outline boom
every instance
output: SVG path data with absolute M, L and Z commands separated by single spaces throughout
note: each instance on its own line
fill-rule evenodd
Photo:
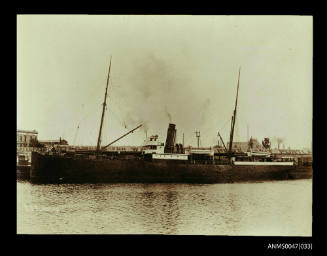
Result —
M 221 136 L 219 132 L 218 131 L 218 136 L 219 136 L 226 151 L 227 152 L 228 151 Z
M 123 135 L 117 139 L 107 145 L 103 147 L 102 146 L 102 150 L 106 148 L 119 140 L 131 133 L 137 129 L 142 126 L 142 124 L 137 127 L 133 129 L 127 133 Z

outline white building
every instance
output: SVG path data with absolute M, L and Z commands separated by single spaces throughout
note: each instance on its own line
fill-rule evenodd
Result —
M 37 140 L 38 132 L 35 130 L 30 131 L 26 130 L 17 130 L 17 146 L 20 147 L 29 147 L 31 140 Z

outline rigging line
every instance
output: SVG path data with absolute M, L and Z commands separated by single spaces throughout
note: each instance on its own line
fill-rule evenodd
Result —
M 230 120 L 227 119 L 225 123 L 221 129 L 218 130 L 221 131 L 226 127 L 227 123 L 229 123 Z
M 104 119 L 104 131 L 108 131 L 107 132 L 111 130 L 108 128 L 110 128 L 109 124 L 114 122 L 109 122 L 109 117 L 112 117 L 113 116 L 116 121 L 118 121 L 119 124 L 121 124 L 119 119 L 114 108 L 114 105 L 112 100 L 111 102 L 111 106 L 108 110 L 107 108 L 107 113 L 108 113 L 106 117 Z M 105 137 L 109 138 L 110 133 L 110 131 L 109 134 L 109 135 Z
M 75 145 L 76 140 L 79 128 L 80 123 L 78 123 L 77 129 L 76 129 L 73 141 L 73 145 Z
M 119 104 L 121 106 L 128 106 L 129 104 L 130 103 L 126 101 L 125 98 L 126 97 L 115 97 L 115 99 Z M 116 88 L 124 88 L 121 86 L 116 86 Z
M 86 110 L 86 114 L 84 111 L 81 111 L 84 110 L 85 105 L 83 102 L 82 107 L 82 109 L 79 113 L 80 113 L 79 123 L 80 123 L 86 119 L 89 115 L 91 112 L 92 108 L 89 108 L 87 112 Z
M 117 107 L 115 103 L 115 100 L 112 100 L 115 98 L 112 98 L 111 102 L 111 106 L 108 110 L 108 115 L 107 115 L 105 119 L 106 121 L 108 117 L 107 116 L 111 116 L 111 114 L 122 127 L 123 125 L 123 120 L 121 119 L 119 114 L 116 114 L 120 111 L 115 111 L 116 107 Z
M 91 94 L 89 94 L 89 95 L 85 100 L 85 102 L 89 102 L 91 98 L 92 98 L 97 94 L 95 93 L 99 93 L 100 86 L 101 88 L 103 85 L 99 83 L 99 84 Z
M 108 98 L 113 102 L 115 103 L 113 104 L 122 105 L 120 101 L 117 97 L 111 97 L 113 98 Z
M 100 87 L 100 83 L 98 87 L 96 87 L 96 89 L 92 92 L 94 93 L 89 94 L 89 95 L 84 102 L 84 103 L 81 104 L 84 105 L 88 105 L 88 103 L 90 100 L 96 93 Z M 62 100 L 62 102 L 66 102 L 69 96 L 69 95 L 68 93 L 65 97 L 64 95 L 64 100 Z M 71 110 L 70 112 L 72 113 Z
M 188 137 L 185 136 L 186 134 L 184 131 L 184 145 L 185 147 L 190 146 L 190 141 L 193 141 L 193 137 L 190 136 Z
M 200 130 L 202 134 L 203 136 L 204 134 L 204 138 L 208 138 L 210 136 L 205 136 L 208 134 L 212 134 L 208 131 L 210 131 L 210 127 L 209 127 L 206 129 Z M 200 143 L 201 141 L 201 136 L 200 138 Z M 205 140 L 206 142 L 206 139 Z
M 88 134 L 87 132 L 88 136 L 88 141 L 89 139 L 88 145 L 94 145 L 97 137 L 95 133 L 94 135 L 94 131 L 96 130 L 93 129 L 92 128 Z
M 126 128 L 126 124 L 124 125 L 125 122 L 121 119 L 119 115 L 118 115 L 113 111 L 111 112 L 116 120 L 116 122 L 117 120 L 119 124 L 123 127 L 124 127 L 125 130 Z
M 97 92 L 99 95 L 100 96 L 100 92 L 98 89 L 100 88 L 100 84 L 96 89 L 97 90 L 94 90 L 93 94 L 88 97 L 88 98 L 84 101 L 88 103 L 84 103 L 81 105 L 92 105 L 89 103 L 91 103 L 90 99 L 94 97 L 96 94 Z M 90 108 L 88 113 L 87 111 L 87 114 L 91 114 L 90 113 L 92 109 Z M 99 100 L 100 98 L 99 96 Z M 101 86 L 102 88 L 102 85 Z
M 118 99 L 116 96 L 114 99 L 113 97 L 113 101 L 114 101 L 116 106 L 119 111 L 120 112 L 124 112 L 122 108 L 124 106 L 128 106 L 129 104 L 123 100 L 122 99 Z
M 82 131 L 79 130 L 81 130 L 81 126 L 79 124 L 79 127 L 77 131 L 78 135 L 80 133 L 82 133 L 83 136 L 76 136 L 76 139 L 79 138 L 77 141 L 79 143 L 75 146 L 89 146 L 93 144 L 91 142 L 91 144 L 89 143 L 95 139 L 93 137 L 91 141 L 91 137 L 90 135 L 92 131 L 93 133 L 93 130 L 91 129 L 88 131 L 89 130 L 83 131 L 83 127 L 82 126 Z M 87 125 L 86 128 L 88 128 Z M 75 140 L 75 142 L 74 145 L 76 142 Z
M 100 87 L 103 87 L 103 83 L 105 83 L 107 79 L 107 74 L 106 77 L 105 75 L 101 81 L 101 83 L 99 82 L 98 86 L 93 90 L 93 94 L 92 92 L 87 99 L 88 100 L 96 94 L 97 92 L 100 93 Z M 114 85 L 115 76 L 114 75 L 110 75 L 110 88 L 113 84 Z M 104 88 L 106 87 L 105 85 Z
M 238 122 L 235 121 L 235 141 L 240 141 L 239 131 Z
M 85 119 L 88 118 L 91 113 L 93 113 L 93 115 L 96 111 L 94 106 L 94 110 L 93 108 L 89 108 L 87 112 L 81 115 L 83 116 L 80 118 L 80 122 L 87 120 Z
M 122 126 L 123 127 L 126 129 L 128 125 L 126 121 L 125 122 L 125 118 L 121 118 L 122 114 L 120 113 L 124 113 L 124 112 L 120 106 L 122 105 L 119 102 L 117 105 L 117 101 L 120 101 L 115 98 L 112 99 L 115 99 L 111 102 L 113 102 L 113 107 L 117 109 L 117 111 L 113 111 L 114 115 L 117 119 L 116 119 Z
M 108 119 L 109 119 L 109 116 L 113 116 L 120 125 L 123 126 L 121 120 L 119 120 L 119 118 L 116 114 L 114 110 L 114 104 L 110 104 L 113 106 L 111 108 L 107 110 L 108 113 L 104 119 L 103 129 L 106 135 L 108 131 L 111 131 L 109 129 L 109 125 L 110 123 Z M 109 139 L 110 132 L 109 132 L 108 136 L 106 136 L 104 137 Z M 112 100 L 111 102 L 113 103 Z
M 89 96 L 89 97 L 86 98 L 85 103 L 82 103 L 82 105 L 86 105 L 88 106 L 92 104 L 90 104 L 91 102 L 91 98 L 93 101 L 93 97 L 97 94 L 95 93 L 99 93 L 100 96 L 100 90 L 99 92 L 100 87 L 104 87 L 103 86 L 100 82 L 99 84 L 93 91 Z M 95 111 L 91 108 L 89 108 L 89 110 L 85 113 L 87 114 L 82 114 L 82 119 L 81 117 L 80 122 L 85 120 L 92 112 L 93 112 Z M 103 81 L 107 80 L 105 79 L 107 78 L 103 79 Z M 109 87 L 108 90 L 109 92 Z M 109 95 L 108 97 L 110 98 Z
M 218 132 L 219 132 L 221 137 L 224 137 L 223 133 L 224 129 L 225 128 L 227 123 L 230 123 L 228 121 L 230 120 L 227 120 L 222 129 L 218 130 Z M 225 141 L 229 141 L 228 140 L 229 135 L 227 133 L 226 137 L 227 135 L 227 140 Z
M 116 98 L 114 97 L 112 97 L 112 92 L 108 97 L 111 103 L 111 106 L 108 110 L 107 106 L 106 109 L 108 112 L 104 119 L 104 131 L 107 131 L 109 128 L 108 119 L 111 114 L 122 127 L 127 128 L 122 124 L 124 123 L 122 119 L 121 119 L 119 114 L 118 116 L 116 112 L 120 112 L 119 111 L 115 111 L 116 106 L 117 108 L 116 102 Z
M 96 111 L 94 107 L 94 109 L 90 108 L 86 113 L 87 114 L 82 115 L 81 121 L 87 120 L 85 119 L 88 118 L 92 112 L 94 114 L 97 110 Z M 100 104 L 99 105 L 100 107 Z
M 198 137 L 194 136 L 194 132 L 191 133 L 191 136 L 186 137 L 185 135 L 186 135 L 188 134 L 184 132 L 184 145 L 186 147 L 190 146 L 195 147 L 197 147 L 197 138 Z M 193 144 L 194 141 L 194 146 Z

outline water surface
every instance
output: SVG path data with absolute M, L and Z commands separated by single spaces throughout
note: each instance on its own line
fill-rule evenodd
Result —
M 89 184 L 73 185 L 69 184 L 51 185 L 33 185 L 28 182 L 17 182 L 17 233 L 22 234 L 161 234 L 216 235 L 285 236 L 312 236 L 312 179 L 304 180 L 266 182 L 256 183 L 213 184 L 207 185 L 169 184 Z

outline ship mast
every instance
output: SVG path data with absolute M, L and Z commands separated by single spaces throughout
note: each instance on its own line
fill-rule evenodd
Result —
M 239 72 L 237 88 L 237 92 L 236 96 L 235 107 L 231 122 L 231 130 L 230 137 L 229 152 L 231 158 L 232 155 L 232 147 L 234 131 L 235 124 L 236 118 L 237 109 L 238 97 L 239 86 L 240 76 L 240 69 L 242 68 L 239 68 Z
M 106 107 L 107 92 L 109 83 L 110 72 L 111 66 L 111 59 L 110 57 L 109 72 L 108 70 L 107 83 L 105 93 L 103 107 L 102 113 L 100 126 L 98 139 L 97 144 L 96 152 L 98 153 L 100 151 L 101 141 L 102 128 L 103 124 L 104 115 Z

